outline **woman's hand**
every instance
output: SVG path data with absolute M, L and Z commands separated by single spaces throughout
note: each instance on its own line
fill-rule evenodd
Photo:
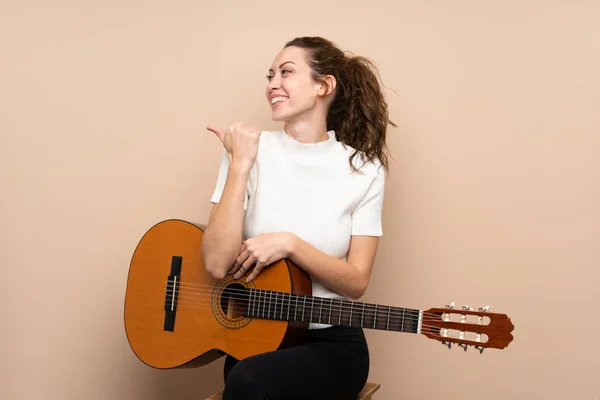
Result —
M 255 128 L 244 126 L 242 121 L 232 125 L 224 131 L 219 128 L 212 126 L 208 126 L 207 129 L 215 133 L 229 154 L 230 162 L 234 163 L 246 168 L 252 168 L 257 156 L 259 140 L 262 131 Z
M 243 243 L 240 253 L 229 273 L 234 274 L 234 278 L 238 279 L 246 273 L 253 266 L 253 270 L 245 281 L 249 282 L 256 278 L 263 269 L 273 263 L 289 256 L 294 238 L 294 234 L 287 232 L 270 233 L 262 234 L 247 240 Z

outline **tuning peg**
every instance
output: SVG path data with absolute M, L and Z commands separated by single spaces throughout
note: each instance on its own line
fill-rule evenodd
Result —
M 483 312 L 487 312 L 489 309 L 489 305 L 486 305 L 488 306 L 478 308 L 478 311 Z
M 447 307 L 445 308 L 454 309 L 454 302 L 452 302 L 449 304 L 444 305 Z
M 458 345 L 463 348 L 466 353 L 468 346 L 468 345 L 463 343 Z
M 467 305 L 463 305 L 462 308 L 463 310 L 472 311 L 473 311 L 473 308 Z
M 442 344 L 446 346 L 450 349 L 451 349 L 452 342 L 442 341 L 441 342 Z
M 473 346 L 480 351 L 480 354 L 484 352 L 483 351 L 485 348 L 482 346 Z

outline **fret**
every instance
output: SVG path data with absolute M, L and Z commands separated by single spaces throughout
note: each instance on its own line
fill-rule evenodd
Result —
M 251 314 L 252 296 L 252 289 L 250 289 L 249 292 L 249 298 L 247 314 L 250 318 L 252 316 Z
M 258 302 L 259 290 L 255 290 L 254 292 L 253 309 L 252 313 L 253 317 L 258 317 L 258 308 L 259 304 Z
M 303 304 L 302 317 L 301 321 L 304 321 L 305 304 L 306 302 L 306 296 L 303 296 Z
M 349 322 L 348 326 L 352 326 L 352 317 L 353 305 L 353 301 L 351 301 L 350 313 L 349 318 Z
M 296 293 L 296 304 L 294 312 L 294 320 L 298 320 L 296 318 L 296 314 L 298 306 L 298 296 Z
M 260 304 L 259 302 L 260 290 L 256 290 L 255 292 L 254 301 L 254 307 L 253 316 L 255 317 L 259 317 L 259 310 Z
M 323 303 L 323 299 L 321 296 L 321 303 L 319 315 L 319 323 L 322 323 L 322 311 Z
M 283 320 L 283 310 L 285 295 L 286 294 L 282 293 L 282 297 L 280 313 L 280 320 Z
M 313 296 L 311 299 L 312 300 L 311 303 L 311 310 L 309 318 L 309 321 L 312 322 L 313 314 L 314 298 Z
M 264 311 L 263 313 L 265 318 L 269 318 L 270 312 L 271 303 L 269 297 L 270 293 L 268 290 L 264 290 L 264 307 L 265 305 Z
M 411 313 L 411 317 L 409 321 L 411 321 L 409 332 L 414 333 L 420 333 L 423 321 L 422 318 L 423 317 L 421 311 L 417 309 L 414 309 L 410 310 L 409 308 L 409 313 Z
M 274 315 L 274 319 L 278 319 L 277 316 L 277 308 L 279 305 L 282 309 L 283 306 L 283 302 L 279 302 L 279 292 L 275 292 L 275 304 Z
M 254 315 L 257 319 L 260 315 L 259 313 L 260 311 L 260 290 L 255 290 L 254 293 Z
M 404 308 L 403 307 L 402 319 L 401 332 L 404 332 L 404 317 L 406 309 Z
M 374 316 L 373 329 L 377 328 L 376 327 L 377 313 L 377 305 L 376 303 L 375 308 Z
M 254 298 L 253 313 L 253 317 L 257 317 L 259 316 L 258 312 L 259 302 L 260 290 L 255 290 Z
M 363 303 L 363 307 L 361 319 L 361 328 L 363 327 L 364 317 L 365 307 L 365 303 Z
M 391 306 L 389 306 L 388 311 L 387 324 L 387 328 L 385 329 L 389 330 L 390 319 L 391 311 Z
M 332 309 L 333 299 L 329 299 L 330 301 L 329 315 L 328 320 L 328 324 L 331 325 L 331 319 Z
M 271 304 L 272 295 L 272 293 L 270 290 L 268 293 L 269 298 L 268 302 L 267 318 L 271 319 L 270 318 Z
M 260 290 L 256 290 L 255 292 L 254 299 L 254 306 L 253 315 L 254 317 L 258 317 L 259 316 L 258 311 L 259 313 L 259 308 L 258 308 L 260 304 L 259 302 Z
M 343 302 L 344 301 L 340 300 L 340 307 L 339 318 L 338 325 L 341 325 L 342 309 Z
M 289 297 L 288 305 L 287 314 L 287 318 L 285 318 L 289 321 L 290 320 L 289 313 L 291 306 L 291 294 Z

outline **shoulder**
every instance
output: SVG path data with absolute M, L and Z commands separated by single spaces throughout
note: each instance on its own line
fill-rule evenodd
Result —
M 352 160 L 352 164 L 359 172 L 354 172 L 369 178 L 374 179 L 380 177 L 384 177 L 386 172 L 381 162 L 377 157 L 372 160 L 368 160 L 364 152 L 358 151 Z M 355 149 L 350 146 L 345 145 L 346 149 L 345 152 L 348 159 L 355 153 Z
M 262 149 L 266 148 L 279 147 L 281 144 L 280 131 L 265 130 L 261 130 L 261 134 L 259 138 L 259 153 Z
M 386 171 L 379 160 L 380 159 L 374 159 L 376 160 L 366 162 L 360 161 L 357 167 L 362 173 L 365 179 L 369 184 L 370 190 L 378 190 L 382 189 L 385 185 L 386 179 Z
M 277 138 L 281 133 L 281 131 L 261 130 L 260 141 L 270 141 Z

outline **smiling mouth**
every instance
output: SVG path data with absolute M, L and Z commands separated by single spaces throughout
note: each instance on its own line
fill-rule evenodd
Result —
M 277 106 L 283 102 L 287 100 L 287 98 L 282 96 L 278 96 L 271 99 L 271 106 L 273 107 Z

